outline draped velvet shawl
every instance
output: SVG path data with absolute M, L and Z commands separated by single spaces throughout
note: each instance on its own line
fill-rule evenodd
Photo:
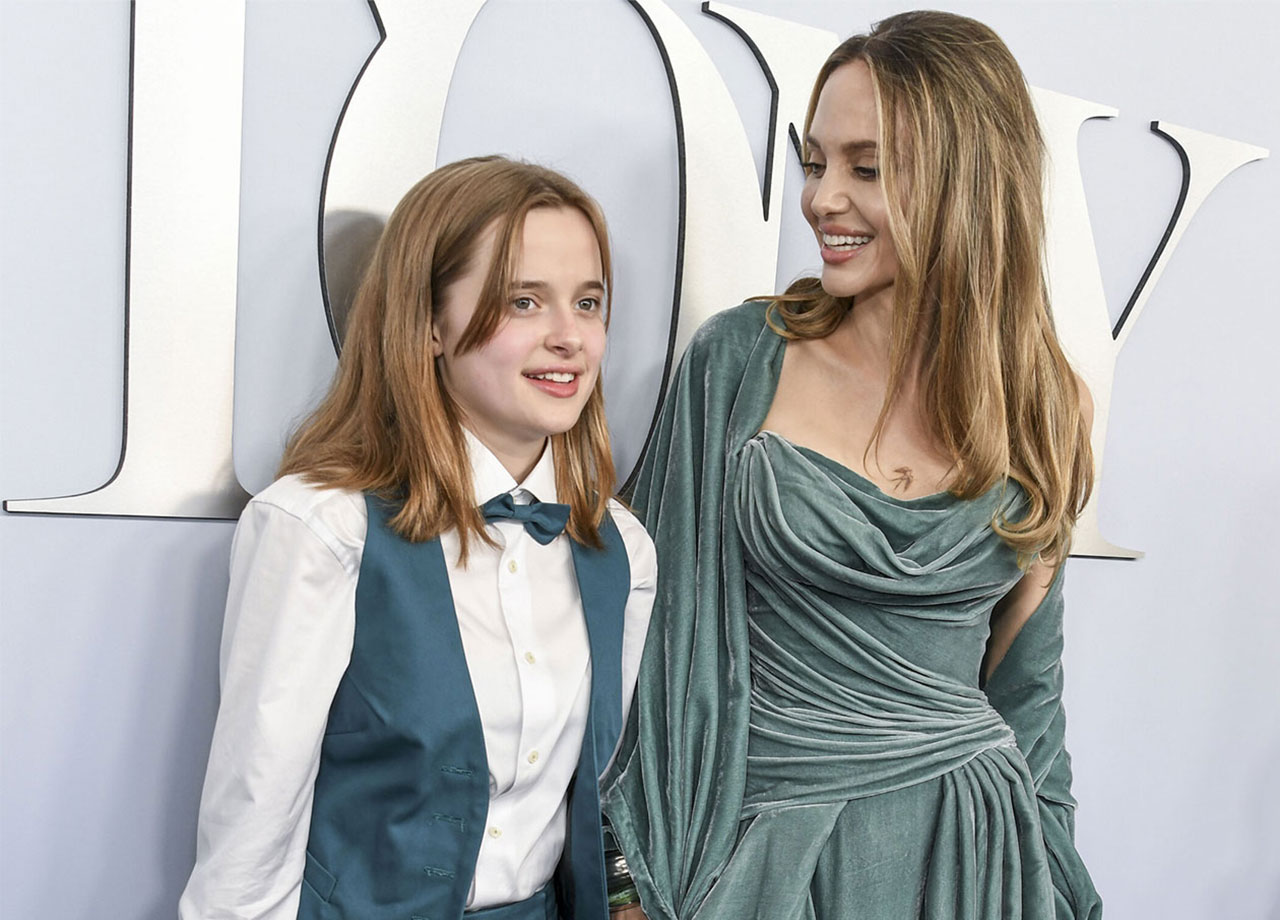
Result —
M 783 608 L 787 577 L 771 580 L 759 560 L 792 551 L 815 592 L 855 601 L 893 584 L 887 603 L 916 618 L 981 616 L 982 639 L 990 606 L 1019 576 L 1011 554 L 990 531 L 990 517 L 1022 500 L 1015 487 L 999 488 L 969 503 L 943 493 L 909 505 L 880 495 L 858 495 L 852 471 L 821 473 L 822 459 L 759 431 L 776 389 L 786 342 L 766 325 L 763 303 L 749 303 L 714 316 L 695 335 L 672 381 L 632 499 L 656 543 L 659 560 L 658 595 L 628 731 L 607 782 L 603 806 L 630 864 L 650 920 L 741 915 L 742 905 L 722 911 L 709 896 L 720 879 L 758 877 L 794 887 L 807 881 L 783 877 L 800 868 L 750 853 L 744 818 L 799 815 L 790 834 L 801 846 L 820 847 L 845 801 L 935 778 L 972 761 L 995 775 L 1003 810 L 1018 814 L 1005 864 L 1018 864 L 1022 885 L 1042 889 L 1042 909 L 1006 910 L 999 890 L 985 901 L 965 895 L 975 882 L 964 858 L 928 884 L 973 904 L 937 907 L 936 916 L 1100 916 L 1100 903 L 1074 847 L 1069 758 L 1063 745 L 1061 576 L 1023 629 L 982 693 L 975 678 L 905 663 L 871 633 L 850 622 L 869 652 L 857 668 L 882 673 L 863 686 L 846 688 L 816 671 L 795 677 L 784 656 L 771 663 L 769 639 L 748 608 L 765 600 Z M 812 474 L 812 488 L 836 490 L 813 504 L 820 514 L 806 518 L 777 498 L 776 470 L 794 467 Z M 826 538 L 828 528 L 858 554 L 858 569 L 830 569 L 806 550 Z M 840 694 L 876 694 L 874 719 L 845 720 Z M 919 527 L 922 512 L 942 518 L 958 508 L 959 523 Z M 920 695 L 930 718 L 915 718 L 911 694 Z M 841 723 L 843 735 L 804 724 Z

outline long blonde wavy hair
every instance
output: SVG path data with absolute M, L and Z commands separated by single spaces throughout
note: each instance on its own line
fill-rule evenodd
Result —
M 543 167 L 492 156 L 468 159 L 444 166 L 417 182 L 392 212 L 354 299 L 336 375 L 325 398 L 289 440 L 278 475 L 295 473 L 324 486 L 377 493 L 401 505 L 389 523 L 400 536 L 418 543 L 457 527 L 464 562 L 470 537 L 490 542 L 475 499 L 471 471 L 457 406 L 442 382 L 431 349 L 431 327 L 449 285 L 469 270 L 479 237 L 496 224 L 494 251 L 477 309 L 457 346 L 462 353 L 483 345 L 501 324 L 520 250 L 525 216 L 534 208 L 576 208 L 588 218 L 598 240 L 606 290 L 606 323 L 612 292 L 611 256 L 604 218 L 596 202 L 568 178 Z M 558 496 L 572 508 L 566 531 L 580 542 L 600 546 L 599 529 L 616 482 L 599 376 L 574 428 L 552 436 Z
M 895 281 L 889 380 L 885 399 L 871 441 L 875 444 L 902 386 L 914 344 L 925 343 L 920 371 L 923 413 L 940 447 L 955 461 L 952 494 L 973 499 L 1004 479 L 1019 482 L 1028 497 L 1027 512 L 1016 521 L 997 517 L 992 526 L 1026 564 L 1038 553 L 1048 561 L 1065 558 L 1075 520 L 1093 488 L 1093 465 L 1089 431 L 1081 410 L 1081 394 L 1054 332 L 1044 269 L 1044 144 L 1025 78 L 1007 47 L 990 28 L 965 16 L 918 10 L 893 16 L 840 44 L 822 66 L 811 95 L 805 125 L 806 138 L 823 85 L 836 69 L 861 59 L 870 69 L 880 117 L 880 165 L 899 268 Z M 804 278 L 773 299 L 772 311 L 784 321 L 774 327 L 789 338 L 816 338 L 832 333 L 853 306 L 852 300 L 826 294 L 817 278 Z

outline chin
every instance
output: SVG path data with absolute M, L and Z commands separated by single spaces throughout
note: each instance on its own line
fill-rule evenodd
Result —
M 861 280 L 842 277 L 838 274 L 824 271 L 820 278 L 820 282 L 824 292 L 833 297 L 844 298 L 856 300 L 870 298 L 892 287 L 892 283 L 886 284 L 873 281 L 868 283 Z
M 828 278 L 825 273 L 820 280 L 821 286 L 825 293 L 833 297 L 846 298 L 856 297 L 859 286 L 851 284 L 845 280 L 837 278 Z
M 547 437 L 565 433 L 573 429 L 577 423 L 581 413 L 575 413 L 572 417 L 566 418 L 546 419 L 542 419 L 539 426 Z

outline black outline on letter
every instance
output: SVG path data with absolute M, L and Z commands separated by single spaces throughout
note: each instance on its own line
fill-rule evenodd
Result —
M 772 171 L 775 152 L 775 133 L 777 124 L 779 91 L 776 80 L 764 56 L 749 34 L 740 27 L 737 23 L 710 9 L 710 0 L 704 0 L 701 6 L 702 13 L 723 23 L 735 32 L 751 51 L 768 84 L 770 91 L 770 112 L 767 133 L 766 157 L 761 188 L 763 211 L 763 219 L 768 221 L 772 187 Z M 793 126 L 789 125 L 789 129 L 794 140 L 795 135 Z
M 686 227 L 687 170 L 682 110 L 675 76 L 667 50 L 658 31 L 645 10 L 634 0 L 627 0 L 644 22 L 662 59 L 672 100 L 676 136 L 678 167 L 678 216 L 674 275 L 670 323 L 666 353 L 658 392 L 647 434 L 634 466 L 618 490 L 620 494 L 629 494 L 634 485 L 636 476 L 654 435 L 665 399 L 673 364 L 675 338 L 678 326 L 684 265 L 683 255 Z
M 1138 299 L 1145 288 L 1177 225 L 1183 211 L 1189 190 L 1191 178 L 1191 165 L 1185 149 L 1175 138 L 1161 129 L 1159 121 L 1151 121 L 1150 130 L 1165 139 L 1175 150 L 1180 158 L 1182 169 L 1182 179 L 1178 198 L 1162 237 L 1126 305 L 1113 327 L 1112 332 L 1113 340 L 1118 338 L 1128 318 Z
M 328 180 L 337 139 L 347 111 L 362 78 L 387 36 L 386 30 L 375 0 L 367 0 L 370 11 L 379 34 L 379 40 L 368 55 L 353 81 L 336 120 L 326 155 L 320 190 L 317 231 L 318 262 L 323 308 L 335 353 L 341 355 L 341 341 L 330 302 L 327 280 L 324 243 L 325 209 Z

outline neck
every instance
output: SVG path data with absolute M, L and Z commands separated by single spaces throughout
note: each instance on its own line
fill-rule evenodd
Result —
M 892 285 L 865 297 L 857 298 L 848 315 L 828 338 L 832 347 L 882 382 L 887 381 L 892 364 L 893 302 L 893 289 Z M 922 354 L 921 343 L 916 343 L 907 357 L 903 384 L 910 386 L 918 375 Z
M 468 425 L 467 430 L 490 451 L 517 483 L 523 482 L 530 474 L 541 458 L 549 442 L 546 438 L 537 442 L 523 442 L 483 433 Z

